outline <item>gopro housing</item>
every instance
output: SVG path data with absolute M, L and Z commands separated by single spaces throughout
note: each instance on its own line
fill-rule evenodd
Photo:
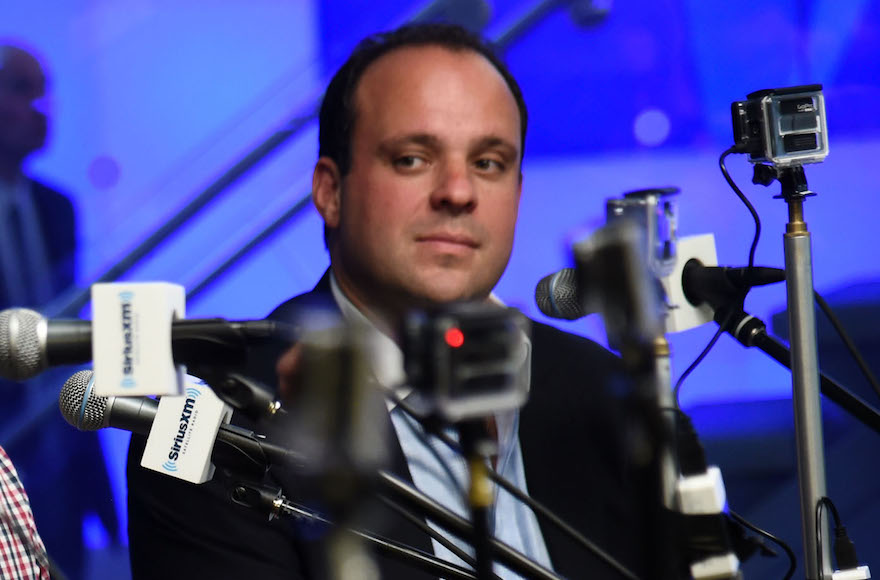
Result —
M 419 413 L 454 423 L 464 420 L 486 417 L 497 412 L 519 408 L 527 400 L 527 388 L 519 375 L 525 355 L 526 341 L 529 329 L 526 317 L 517 309 L 482 303 L 455 303 L 431 312 L 415 311 L 406 318 L 403 341 L 404 365 L 409 385 L 421 393 L 422 406 Z
M 822 162 L 829 153 L 828 145 L 824 98 L 820 84 L 757 91 L 748 95 L 747 100 L 732 102 L 731 109 L 735 145 L 741 151 L 749 154 L 751 162 L 771 164 L 782 168 Z
M 638 190 L 626 193 L 622 198 L 611 198 L 606 200 L 606 224 L 623 219 L 633 221 L 644 234 L 645 255 L 652 273 L 659 278 L 667 277 L 676 265 L 678 209 L 676 196 L 679 192 L 679 188 L 669 187 Z

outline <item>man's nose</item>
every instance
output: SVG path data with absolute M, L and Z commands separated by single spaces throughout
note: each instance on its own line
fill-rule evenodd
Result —
M 450 161 L 443 165 L 431 198 L 432 207 L 436 210 L 447 211 L 453 213 L 461 213 L 473 211 L 477 204 L 477 193 L 474 181 L 468 170 L 467 163 Z

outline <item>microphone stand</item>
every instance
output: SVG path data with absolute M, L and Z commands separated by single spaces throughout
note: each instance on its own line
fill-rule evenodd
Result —
M 312 523 L 318 523 L 334 526 L 333 522 L 313 511 L 287 500 L 280 491 L 247 482 L 237 482 L 231 492 L 231 500 L 240 505 L 258 510 L 268 515 L 270 521 L 280 517 L 287 517 Z M 345 532 L 351 534 L 373 546 L 377 551 L 387 556 L 396 558 L 428 573 L 440 577 L 467 580 L 477 580 L 477 576 L 471 571 L 391 540 L 366 532 L 347 528 Z
M 476 575 L 479 580 L 487 580 L 493 577 L 493 563 L 491 538 L 490 513 L 493 500 L 492 485 L 488 475 L 487 461 L 494 451 L 495 445 L 486 432 L 486 427 L 477 419 L 461 421 L 458 426 L 462 449 L 468 464 L 469 479 L 468 500 L 473 528 L 473 544 L 476 563 Z
M 378 485 L 383 494 L 418 512 L 453 534 L 470 541 L 474 535 L 474 528 L 471 523 L 442 506 L 411 486 L 381 469 L 378 473 Z M 232 500 L 239 504 L 266 512 L 271 519 L 280 516 L 296 517 L 331 524 L 328 520 L 310 510 L 304 509 L 290 502 L 277 491 L 247 482 L 237 482 L 232 491 Z M 526 557 L 508 545 L 490 537 L 489 542 L 497 560 L 512 571 L 524 577 L 539 580 L 563 580 L 558 575 Z M 370 542 L 385 554 L 422 569 L 428 569 L 436 559 L 421 552 L 364 532 L 354 532 L 359 536 Z M 459 575 L 460 578 L 478 578 L 470 572 L 448 563 L 440 561 L 436 563 L 453 570 L 458 570 L 469 575 Z M 432 567 L 429 571 L 440 576 L 452 573 Z
M 379 471 L 379 484 L 381 491 L 408 507 L 421 513 L 453 534 L 467 540 L 473 538 L 474 530 L 470 523 L 434 501 L 424 494 L 396 477 L 384 471 Z M 506 544 L 490 537 L 489 539 L 495 558 L 502 564 L 521 576 L 541 580 L 561 580 L 560 576 L 526 557 Z
M 789 218 L 784 236 L 784 248 L 787 298 L 791 344 L 791 364 L 802 522 L 805 570 L 807 580 L 821 580 L 832 577 L 830 544 L 827 540 L 818 545 L 816 506 L 826 494 L 825 468 L 819 387 L 818 355 L 813 294 L 811 236 L 803 217 L 803 204 L 806 197 L 816 195 L 808 190 L 804 171 L 802 166 L 775 169 L 775 177 L 782 185 L 781 197 L 788 205 Z M 757 182 L 766 181 L 769 173 L 768 168 L 756 165 L 755 170 Z M 830 538 L 826 525 L 821 534 L 822 538 Z M 819 569 L 820 557 L 824 569 Z
M 623 363 L 634 383 L 633 398 L 642 424 L 635 427 L 634 447 L 643 445 L 652 451 L 649 458 L 640 461 L 639 470 L 651 484 L 645 492 L 648 527 L 654 538 L 649 556 L 652 575 L 659 578 L 682 577 L 682 563 L 674 513 L 677 507 L 675 492 L 678 475 L 678 460 L 674 444 L 674 403 L 669 385 L 670 380 L 669 347 L 662 330 L 660 302 L 641 248 L 642 240 L 638 225 L 626 218 L 609 222 L 590 237 L 574 246 L 574 254 L 579 280 L 603 280 L 603 285 L 582 302 L 598 306 L 605 322 L 609 345 L 620 352 Z
M 740 305 L 729 304 L 722 306 L 712 305 L 716 308 L 715 321 L 720 325 L 724 324 L 724 318 L 733 313 L 724 330 L 747 348 L 756 347 L 788 369 L 792 369 L 791 352 L 784 344 L 767 333 L 766 324 L 761 320 L 745 312 Z M 821 372 L 819 372 L 820 392 L 866 426 L 880 434 L 880 412 L 859 396 Z

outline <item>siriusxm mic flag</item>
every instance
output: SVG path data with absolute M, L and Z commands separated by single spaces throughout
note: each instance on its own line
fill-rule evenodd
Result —
M 92 324 L 92 355 L 96 380 L 95 393 L 102 396 L 180 395 L 184 367 L 173 363 L 171 333 L 173 320 L 185 318 L 185 294 L 183 286 L 164 282 L 146 283 L 108 283 L 94 284 L 91 289 L 93 319 Z
M 192 483 L 200 484 L 210 480 L 214 472 L 214 467 L 210 460 L 216 436 L 221 424 L 229 423 L 233 410 L 216 396 L 208 385 L 199 379 L 186 375 L 184 395 L 161 397 L 140 464 L 144 467 Z
M 717 266 L 717 256 L 714 235 L 710 233 L 679 238 L 677 243 L 675 263 L 670 274 L 660 279 L 666 294 L 666 299 L 669 306 L 664 321 L 666 333 L 680 332 L 694 328 L 711 321 L 714 313 L 711 307 L 707 303 L 696 307 L 686 298 L 683 283 L 683 272 L 686 264 L 691 260 L 698 260 L 703 266 Z

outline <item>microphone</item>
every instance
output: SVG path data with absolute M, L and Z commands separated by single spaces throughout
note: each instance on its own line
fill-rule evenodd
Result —
M 750 288 L 785 281 L 785 273 L 783 269 L 768 267 L 730 267 L 704 266 L 699 260 L 691 259 L 684 266 L 681 279 L 684 295 L 691 304 L 698 306 L 703 303 L 707 303 L 714 309 L 718 309 L 741 299 Z
M 696 306 L 706 302 L 714 308 L 722 307 L 752 287 L 785 281 L 785 271 L 779 268 L 765 267 L 729 267 L 705 266 L 696 259 L 691 259 L 686 263 L 682 274 L 681 283 L 686 299 Z M 582 306 L 582 290 L 579 286 L 577 274 L 575 268 L 565 268 L 555 273 L 547 276 L 538 283 L 535 293 L 535 300 L 540 311 L 551 318 L 570 320 L 578 319 L 591 313 Z
M 540 311 L 548 317 L 569 320 L 578 319 L 591 313 L 585 311 L 580 301 L 576 269 L 572 268 L 565 268 L 541 279 L 535 289 L 535 300 Z
M 158 410 L 158 400 L 147 397 L 102 397 L 93 392 L 93 371 L 82 370 L 73 374 L 65 383 L 59 394 L 59 407 L 63 417 L 71 425 L 80 431 L 94 431 L 108 427 L 121 429 L 142 435 L 148 435 Z M 261 476 L 272 464 L 298 468 L 304 463 L 301 456 L 295 452 L 268 442 L 261 436 L 244 428 L 222 423 L 217 433 L 212 455 L 212 462 L 236 472 Z
M 92 360 L 92 322 L 87 320 L 73 319 L 51 320 L 30 309 L 17 308 L 0 311 L 0 377 L 18 381 L 32 378 L 50 366 L 85 363 Z M 245 363 L 248 346 L 273 339 L 293 340 L 293 328 L 285 324 L 267 320 L 247 321 L 229 321 L 221 318 L 181 320 L 172 322 L 171 341 L 174 361 L 181 364 L 222 363 L 227 366 Z

